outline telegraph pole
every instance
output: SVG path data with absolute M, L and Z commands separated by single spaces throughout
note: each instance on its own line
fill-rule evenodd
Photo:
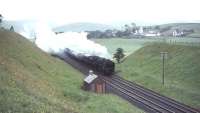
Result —
M 161 56 L 162 64 L 162 83 L 164 86 L 164 82 L 165 68 L 165 59 L 167 59 L 167 56 L 168 52 L 160 52 Z

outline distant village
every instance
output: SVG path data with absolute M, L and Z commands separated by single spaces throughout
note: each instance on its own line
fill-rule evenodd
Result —
M 87 37 L 90 38 L 113 38 L 117 37 L 124 38 L 136 38 L 153 37 L 164 37 L 162 36 L 171 37 L 184 37 L 189 35 L 190 34 L 194 33 L 194 29 L 192 29 L 184 27 L 183 28 L 179 27 L 173 27 L 169 25 L 164 25 L 146 26 L 136 26 L 136 24 L 135 23 L 131 23 L 130 25 L 127 24 L 122 27 L 124 28 L 120 30 L 118 29 L 108 29 L 104 31 L 97 30 L 95 31 L 84 31 L 88 33 Z M 12 25 L 8 25 L 5 27 L 4 28 L 9 30 L 11 31 L 15 31 L 15 27 Z M 3 20 L 3 17 L 0 13 L 0 27 L 3 28 L 1 25 L 1 24 Z M 55 32 L 57 34 L 62 33 L 64 32 Z
M 129 38 L 135 38 L 152 37 L 168 36 L 173 37 L 183 37 L 188 35 L 189 34 L 193 33 L 195 31 L 192 29 L 178 29 L 180 28 L 174 29 L 173 27 L 173 29 L 169 26 L 164 27 L 158 26 L 136 26 L 135 24 L 131 24 L 131 26 L 130 26 L 126 24 L 123 30 L 116 30 L 118 29 L 110 30 L 111 29 L 104 31 L 87 31 L 88 33 L 88 38 L 112 38 L 116 37 Z

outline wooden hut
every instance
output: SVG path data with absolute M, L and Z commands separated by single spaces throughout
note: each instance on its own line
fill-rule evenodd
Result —
M 105 83 L 101 78 L 96 75 L 91 71 L 90 71 L 88 76 L 84 79 L 83 89 L 85 90 L 94 92 L 99 93 L 105 93 L 105 87 L 106 87 Z

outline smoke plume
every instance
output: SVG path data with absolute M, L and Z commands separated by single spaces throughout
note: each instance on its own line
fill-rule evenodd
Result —
M 85 32 L 78 33 L 76 32 L 67 32 L 59 34 L 56 35 L 46 24 L 42 23 L 38 23 L 34 26 L 31 26 L 25 25 L 23 31 L 20 31 L 19 33 L 24 36 L 30 39 L 32 38 L 36 38 L 36 42 L 35 40 L 36 45 L 44 51 L 53 54 L 61 54 L 65 51 L 64 50 L 68 48 L 69 49 L 74 53 L 72 54 L 78 55 L 93 56 L 97 56 L 109 59 L 111 58 L 107 50 L 107 48 L 90 40 L 87 39 L 87 33 Z

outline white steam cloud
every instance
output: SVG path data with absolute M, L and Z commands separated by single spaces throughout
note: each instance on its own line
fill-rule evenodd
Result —
M 37 23 L 34 27 L 26 26 L 25 25 L 23 31 L 20 31 L 19 33 L 24 36 L 30 39 L 36 38 L 36 45 L 44 51 L 49 53 L 56 54 L 62 54 L 66 48 L 70 49 L 75 55 L 79 55 L 92 56 L 97 56 L 105 58 L 110 59 L 111 57 L 108 52 L 106 47 L 103 46 L 92 41 L 87 39 L 87 33 L 85 32 L 78 33 L 76 32 L 69 32 L 58 34 L 56 35 L 48 26 L 43 23 Z

